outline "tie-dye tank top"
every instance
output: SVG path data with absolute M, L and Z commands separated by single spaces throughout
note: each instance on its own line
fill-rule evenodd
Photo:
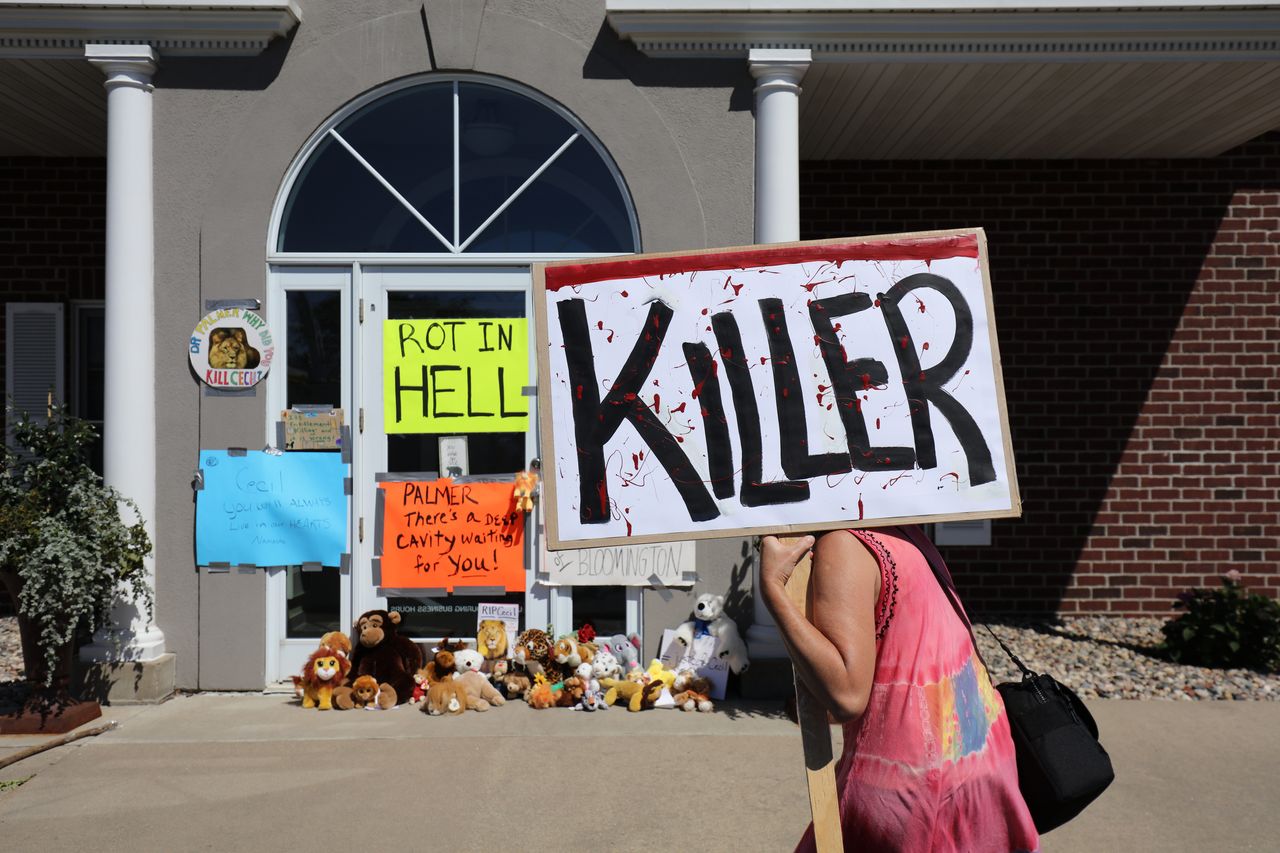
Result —
M 974 649 L 972 639 L 920 550 L 897 529 L 852 532 L 876 556 L 882 580 L 876 615 L 877 656 L 873 686 L 864 715 L 844 727 L 844 751 L 836 771 L 846 851 L 1006 852 L 1038 850 L 1038 836 L 1018 788 L 1015 753 L 1003 704 Z M 813 850 L 812 826 L 796 849 Z

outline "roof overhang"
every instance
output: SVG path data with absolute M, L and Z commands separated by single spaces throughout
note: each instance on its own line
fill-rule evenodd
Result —
M 251 56 L 260 53 L 275 38 L 285 36 L 302 18 L 294 0 L 262 0 L 250 3 L 233 0 L 206 0 L 191 3 L 149 0 L 98 0 L 94 2 L 63 0 L 40 2 L 0 2 L 0 57 L 32 60 L 83 58 L 85 44 L 150 44 L 164 56 Z
M 1204 156 L 1218 153 L 1280 125 L 1280 2 L 1067 2 L 976 0 L 860 0 L 606 0 L 607 18 L 615 30 L 649 57 L 745 59 L 753 48 L 810 50 L 813 63 L 802 83 L 801 156 L 812 159 Z

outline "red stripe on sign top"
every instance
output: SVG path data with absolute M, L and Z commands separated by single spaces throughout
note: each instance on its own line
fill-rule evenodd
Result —
M 976 233 L 941 237 L 908 238 L 895 240 L 801 245 L 776 248 L 762 247 L 739 251 L 606 261 L 596 263 L 555 265 L 544 268 L 546 289 L 552 291 L 565 287 L 602 281 L 715 270 L 746 269 L 812 261 L 839 263 L 850 261 L 933 261 L 959 257 L 978 258 L 978 243 Z

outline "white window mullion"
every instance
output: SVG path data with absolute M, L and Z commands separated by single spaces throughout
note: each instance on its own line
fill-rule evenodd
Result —
M 453 251 L 456 253 L 462 251 L 459 247 L 460 233 L 460 100 L 459 82 L 454 80 L 453 87 L 453 225 Z
M 573 142 L 579 138 L 580 134 L 574 133 L 532 174 L 472 233 L 465 242 L 460 245 L 458 251 L 465 251 L 472 242 L 523 193 L 525 189 L 529 186 L 549 168 Z
M 340 144 L 383 186 L 387 189 L 400 204 L 452 252 L 458 251 L 455 244 L 445 237 L 400 193 L 334 129 L 330 129 L 329 134 Z

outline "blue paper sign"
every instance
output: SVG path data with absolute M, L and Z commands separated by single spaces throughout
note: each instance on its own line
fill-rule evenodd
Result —
M 222 563 L 279 566 L 309 563 L 338 566 L 347 546 L 347 499 L 344 482 L 348 472 L 339 452 L 270 454 L 258 450 L 235 456 L 224 450 L 201 450 L 199 465 L 203 472 L 204 488 L 197 492 L 196 523 L 196 559 L 198 566 Z

